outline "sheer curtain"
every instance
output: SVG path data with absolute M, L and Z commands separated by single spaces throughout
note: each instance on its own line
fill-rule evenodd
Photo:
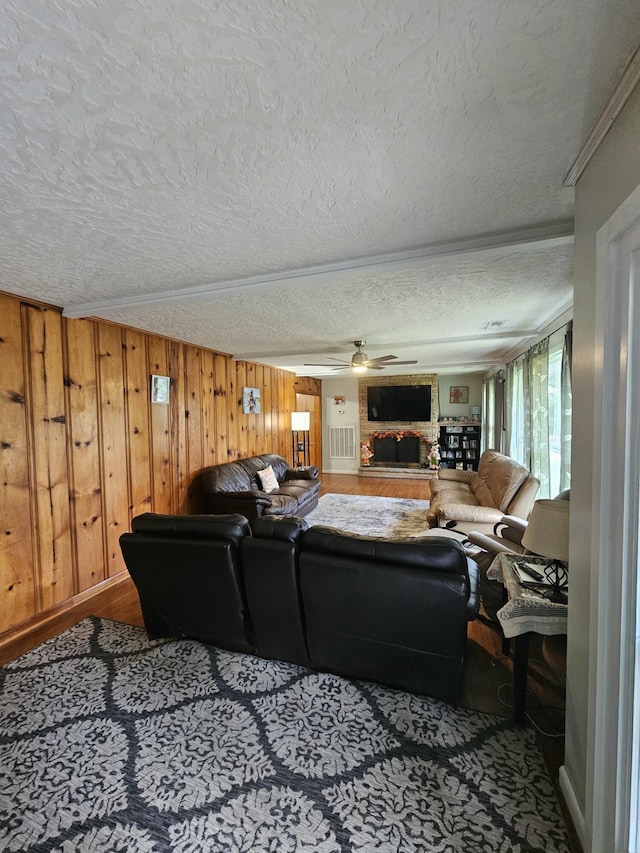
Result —
M 531 459 L 530 470 L 540 479 L 540 488 L 539 497 L 551 497 L 550 444 L 550 429 L 549 358 L 549 339 L 547 338 L 534 346 L 531 351 L 530 373 L 531 379 L 530 395 L 531 413 Z
M 571 445 L 572 423 L 572 396 L 571 375 L 572 353 L 572 320 L 566 326 L 562 356 L 561 379 L 561 464 L 559 490 L 563 490 L 569 488 L 571 484 Z
M 551 497 L 570 487 L 571 443 L 571 411 L 572 407 L 571 386 L 572 322 L 538 343 L 506 366 L 506 421 L 504 451 L 529 469 L 541 482 L 539 497 Z
M 484 380 L 483 387 L 483 396 L 484 426 L 482 434 L 482 449 L 491 449 L 502 450 L 504 443 L 504 386 L 505 382 L 503 370 Z

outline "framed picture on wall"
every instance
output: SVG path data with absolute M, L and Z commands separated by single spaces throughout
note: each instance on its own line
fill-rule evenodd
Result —
M 243 413 L 248 414 L 260 414 L 260 388 L 243 387 L 242 402 Z
M 450 386 L 450 403 L 457 404 L 468 404 L 469 396 L 469 386 Z
M 152 375 L 151 378 L 151 403 L 168 404 L 169 398 L 170 379 L 168 376 Z

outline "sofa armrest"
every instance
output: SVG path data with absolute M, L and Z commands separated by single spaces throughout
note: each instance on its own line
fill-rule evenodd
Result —
M 502 553 L 513 554 L 514 551 L 512 547 L 499 541 L 495 538 L 476 531 L 473 531 L 467 534 L 468 540 L 474 545 L 481 548 L 490 555 L 495 555 Z M 505 543 L 510 540 L 504 540 Z
M 207 497 L 213 498 L 218 497 L 225 500 L 233 500 L 253 502 L 258 502 L 264 505 L 271 505 L 272 502 L 267 493 L 259 490 L 236 491 L 238 492 L 228 491 L 223 491 L 212 493 Z
M 494 534 L 499 536 L 515 544 L 520 545 L 523 536 L 528 524 L 526 520 L 513 516 L 503 516 L 499 522 L 494 527 Z
M 440 468 L 438 471 L 438 479 L 456 481 L 469 484 L 472 476 L 475 472 L 466 470 L 456 469 Z
M 289 469 L 285 472 L 284 479 L 285 481 L 290 480 L 314 480 L 318 478 L 319 474 L 319 470 L 317 466 L 313 465 L 314 466 L 301 466 L 295 469 Z
M 503 515 L 499 523 L 500 524 L 508 525 L 510 527 L 522 533 L 527 529 L 528 521 L 519 517 L 510 515 Z
M 251 522 L 251 528 L 254 538 L 259 539 L 268 539 L 274 541 L 294 543 L 298 543 L 304 531 L 308 529 L 308 523 L 302 518 L 295 516 L 279 516 L 266 514 L 258 518 Z
M 487 523 L 493 524 L 499 521 L 503 517 L 503 513 L 497 508 L 479 505 L 471 505 L 460 503 L 451 503 L 447 502 L 437 507 L 437 511 L 439 526 L 446 526 L 446 522 L 451 521 L 458 521 L 488 524 Z

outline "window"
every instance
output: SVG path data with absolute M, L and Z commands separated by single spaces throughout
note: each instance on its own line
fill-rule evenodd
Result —
M 571 418 L 571 393 L 570 370 L 571 346 L 571 323 L 540 342 L 506 366 L 506 425 L 505 452 L 529 469 L 541 482 L 539 498 L 553 497 L 570 486 Z

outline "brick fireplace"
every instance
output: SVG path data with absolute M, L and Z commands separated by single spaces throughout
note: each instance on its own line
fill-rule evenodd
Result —
M 423 375 L 390 376 L 359 379 L 359 388 L 360 442 L 368 441 L 373 455 L 368 466 L 360 466 L 360 475 L 397 476 L 406 471 L 405 476 L 427 475 L 434 473 L 428 471 L 428 450 L 431 444 L 437 443 L 439 436 L 438 419 L 439 415 L 438 392 L 438 378 L 436 374 L 421 374 Z M 367 397 L 367 386 L 382 384 L 430 385 L 432 389 L 431 396 L 431 420 L 418 422 L 372 422 L 368 420 Z M 414 433 L 408 435 L 404 435 L 398 440 L 396 433 Z M 388 433 L 383 437 L 376 437 L 375 433 Z

